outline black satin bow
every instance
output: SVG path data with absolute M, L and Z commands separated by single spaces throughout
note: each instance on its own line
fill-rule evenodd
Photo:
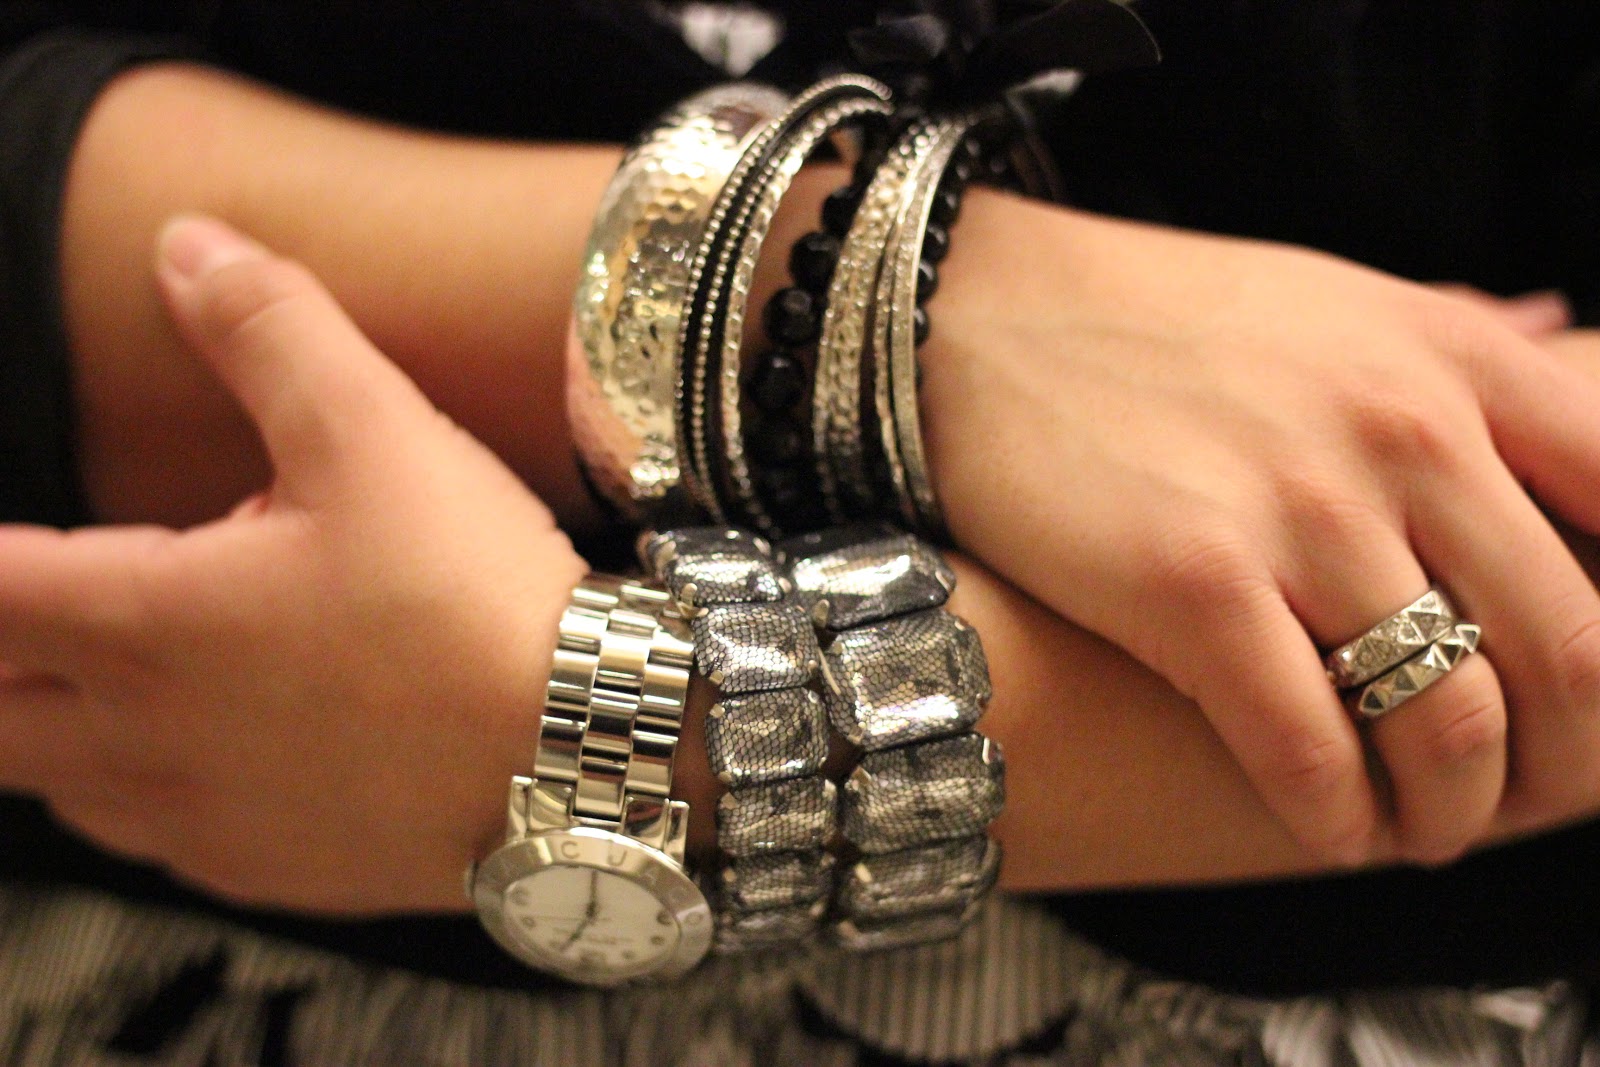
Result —
M 1008 89 L 1055 71 L 1076 70 L 1087 74 L 1146 65 L 1159 61 L 1159 49 L 1143 22 L 1128 8 L 1111 0 L 910 0 L 894 12 L 881 13 L 875 25 L 852 30 L 848 39 L 859 65 L 885 78 L 920 104 L 943 107 L 973 106 L 997 99 Z

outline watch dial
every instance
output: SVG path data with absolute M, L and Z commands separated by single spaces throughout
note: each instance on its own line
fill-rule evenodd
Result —
M 597 976 L 648 971 L 672 954 L 680 937 L 677 922 L 651 892 L 627 879 L 593 867 L 552 867 L 514 882 L 505 891 L 505 921 L 513 936 L 537 955 L 550 959 L 559 969 L 592 972 Z

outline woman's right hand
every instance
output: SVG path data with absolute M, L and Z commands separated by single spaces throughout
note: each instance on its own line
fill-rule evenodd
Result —
M 1111 639 L 1197 701 L 1263 797 L 1305 845 L 1330 860 L 1356 863 L 1382 854 L 1433 863 L 1452 858 L 1493 828 L 1533 829 L 1600 808 L 1600 597 L 1540 508 L 1592 533 L 1600 530 L 1600 383 L 1556 359 L 1484 307 L 1315 252 L 1105 220 L 985 192 L 969 197 L 933 311 L 922 398 L 930 463 L 956 542 L 1064 616 Z M 1447 591 L 1464 617 L 1483 626 L 1483 652 L 1370 728 L 1370 746 L 1326 678 L 1321 652 L 1353 638 L 1418 597 L 1434 581 Z M 1369 776 L 1368 746 L 1386 770 Z

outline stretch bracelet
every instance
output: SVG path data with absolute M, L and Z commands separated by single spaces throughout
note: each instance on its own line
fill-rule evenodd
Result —
M 702 526 L 645 536 L 640 554 L 691 622 L 697 665 L 723 692 L 707 719 L 707 753 L 713 772 L 729 788 L 718 809 L 718 845 L 726 858 L 709 890 L 717 917 L 715 950 L 723 952 L 817 944 L 826 921 L 830 942 L 848 950 L 866 951 L 950 936 L 968 920 L 997 875 L 1001 852 L 984 831 L 1003 803 L 1003 767 L 998 747 L 971 730 L 990 695 L 987 667 L 975 632 L 941 607 L 955 579 L 933 548 L 913 537 L 875 526 L 792 539 L 776 559 L 766 541 L 746 530 Z M 863 754 L 841 791 L 821 776 L 829 726 Z M 821 665 L 821 696 L 814 684 Z
M 644 536 L 639 555 L 690 620 L 697 667 L 722 693 L 707 719 L 707 751 L 713 772 L 728 788 L 717 809 L 718 846 L 727 859 L 706 891 L 717 919 L 713 950 L 723 952 L 787 946 L 815 940 L 827 906 L 833 861 L 823 848 L 834 835 L 837 788 L 821 774 L 827 753 L 826 718 L 812 682 L 821 661 L 814 629 L 764 540 L 746 531 L 704 526 Z
M 824 631 L 821 646 L 825 704 L 832 727 L 863 753 L 840 793 L 839 831 L 854 859 L 837 875 L 832 936 L 845 949 L 867 951 L 951 937 L 972 917 L 999 874 L 1000 848 L 985 831 L 1004 803 L 1004 765 L 999 746 L 972 729 L 991 695 L 987 664 L 976 632 L 942 607 L 956 580 L 935 549 L 917 538 L 883 527 L 855 527 L 805 535 L 782 546 L 797 597 Z

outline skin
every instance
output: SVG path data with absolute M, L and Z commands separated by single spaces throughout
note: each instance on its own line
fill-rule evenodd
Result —
M 460 907 L 459 869 L 496 839 L 507 775 L 526 769 L 555 615 L 582 566 L 529 484 L 569 529 L 592 522 L 570 465 L 556 368 L 577 255 L 613 151 L 464 142 L 375 126 L 314 109 L 197 68 L 142 69 L 113 83 L 85 127 L 66 200 L 62 277 L 79 394 L 84 477 L 102 519 L 163 525 L 66 534 L 15 528 L 0 536 L 0 657 L 14 664 L 0 707 L 0 782 L 39 793 L 88 834 L 234 899 L 334 912 Z M 923 400 L 935 473 L 957 537 L 989 566 L 957 558 L 963 581 L 952 606 L 982 632 L 998 684 L 985 729 L 1010 747 L 1006 884 L 1019 889 L 1190 882 L 1306 872 L 1337 863 L 1442 860 L 1471 845 L 1557 823 L 1596 807 L 1592 585 L 1530 502 L 1505 490 L 1500 445 L 1530 483 L 1581 523 L 1594 383 L 1504 313 L 1307 253 L 1128 225 L 975 191 L 944 274 Z M 1497 491 L 1520 536 L 1514 587 L 1502 599 L 1451 588 L 1498 643 L 1372 732 L 1396 789 L 1390 808 L 1359 766 L 1363 743 L 1326 688 L 1261 682 L 1318 671 L 1313 644 L 1340 641 L 1416 595 L 1400 534 L 1432 477 L 1434 500 Z M 255 249 L 195 274 L 174 266 L 194 227 L 169 230 L 160 269 L 149 266 L 155 232 L 178 210 L 209 210 L 304 262 L 348 309 L 352 325 L 304 271 Z M 1350 358 L 1370 348 L 1383 369 L 1412 364 L 1442 409 L 1367 404 L 1375 368 Z M 1305 457 L 1336 458 L 1317 484 L 1357 495 L 1366 512 L 1342 523 L 1350 501 L 1294 494 Z M 1280 323 L 1279 309 L 1327 304 L 1332 343 L 1312 344 Z M 828 175 L 811 176 L 773 242 L 805 229 Z M 1545 688 L 1521 700 L 1504 668 L 1515 652 L 1546 668 Z M 1172 529 L 1204 533 L 1190 546 L 1164 542 L 1125 504 L 1141 500 Z M 1545 394 L 1567 435 L 1516 438 Z M 1437 559 L 1475 577 L 1494 569 L 1446 537 Z M 700 760 L 686 758 L 680 788 L 701 801 L 715 790 Z M 1302 378 L 1273 367 L 1289 353 L 1324 389 L 1308 414 Z M 1096 497 L 1091 471 L 1134 471 L 1115 498 Z M 1519 613 L 1536 591 L 1556 621 L 1541 629 Z M 1505 691 L 1513 696 L 1517 743 L 1507 772 Z M 995 285 L 1032 315 L 996 316 Z M 1389 571 L 1358 557 L 1376 542 L 1393 550 Z M 1260 640 L 1231 649 L 1206 644 L 1236 630 Z M 1188 648 L 1150 642 L 1156 632 L 1198 636 Z M 1011 268 L 1023 240 L 1049 257 Z M 1260 657 L 1275 650 L 1290 667 L 1277 676 Z M 990 522 L 995 498 L 1008 500 L 1007 523 Z M 1037 476 L 1084 471 L 1081 485 Z M 1122 372 L 1139 390 L 1107 391 Z

